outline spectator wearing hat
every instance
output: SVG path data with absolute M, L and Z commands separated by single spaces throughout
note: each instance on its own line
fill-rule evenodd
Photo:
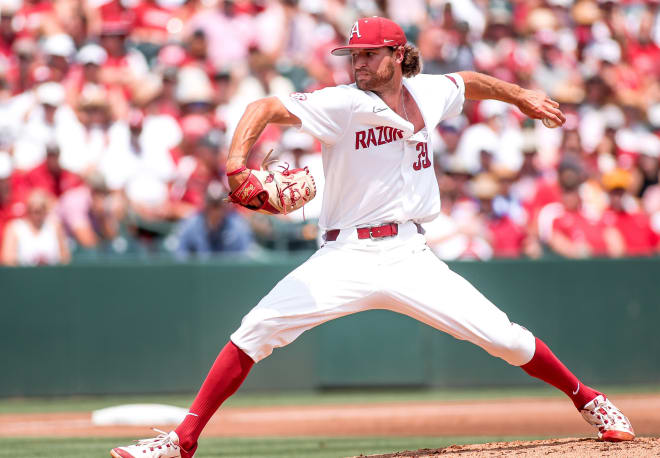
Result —
M 108 91 L 102 86 L 86 84 L 80 94 L 76 119 L 64 128 L 60 129 L 58 139 L 62 152 L 61 163 L 64 168 L 80 175 L 85 175 L 96 169 L 105 154 L 109 144 L 114 117 L 110 107 Z
M 215 93 L 211 82 L 205 70 L 196 66 L 185 66 L 178 71 L 175 95 L 180 108 L 180 112 L 182 116 L 190 114 L 200 114 L 211 117 L 215 108 Z
M 214 128 L 205 116 L 193 114 L 182 118 L 182 126 L 183 138 L 181 144 L 171 151 L 177 163 L 176 176 L 171 187 L 170 198 L 172 202 L 174 217 L 178 219 L 187 216 L 192 212 L 201 209 L 204 203 L 204 194 L 209 184 L 213 181 L 221 182 L 225 180 L 224 165 L 220 155 L 221 150 L 224 146 L 224 133 Z
M 584 207 L 580 189 L 585 177 L 584 172 L 580 165 L 565 161 L 560 167 L 559 181 L 561 192 L 561 201 L 547 205 L 539 212 L 538 223 L 540 240 L 545 242 L 554 253 L 567 258 L 576 258 L 618 256 L 623 255 L 624 247 L 620 234 L 616 230 L 606 226 L 601 218 L 589 214 Z
M 609 196 L 609 206 L 602 217 L 605 225 L 618 231 L 624 243 L 626 256 L 648 256 L 656 254 L 659 248 L 660 238 L 656 232 L 652 229 L 650 217 L 641 209 L 637 201 L 629 192 L 633 180 L 632 173 L 623 169 L 618 168 L 602 175 L 602 183 Z
M 36 42 L 31 37 L 21 37 L 13 41 L 11 52 L 8 58 L 7 64 L 6 75 L 7 80 L 10 85 L 12 95 L 17 95 L 29 90 L 35 83 L 35 68 L 38 63 L 36 58 L 37 50 Z
M 35 167 L 45 159 L 46 153 L 46 144 L 57 140 L 59 131 L 74 120 L 75 115 L 71 108 L 65 104 L 65 91 L 62 85 L 56 82 L 47 82 L 38 86 L 35 92 L 36 104 L 25 113 L 16 137 L 14 145 L 14 161 L 17 168 L 26 170 Z
M 81 247 L 88 248 L 93 248 L 111 241 L 117 237 L 119 228 L 118 213 L 109 190 L 102 175 L 97 171 L 87 176 L 85 186 L 80 186 L 66 192 L 60 197 L 57 208 L 57 212 L 61 219 L 66 230 Z
M 0 260 L 2 264 L 11 266 L 20 265 L 39 265 L 69 263 L 70 255 L 64 231 L 58 217 L 51 212 L 51 196 L 43 190 L 38 189 L 31 192 L 27 199 L 27 205 L 25 217 L 12 220 L 6 227 L 0 252 Z
M 483 167 L 485 162 L 489 164 L 496 164 L 514 170 L 518 170 L 522 162 L 522 154 L 521 149 L 523 140 L 518 125 L 509 119 L 509 109 L 506 103 L 495 100 L 486 100 L 479 103 L 478 112 L 482 122 L 470 126 L 466 128 L 457 147 L 457 153 L 468 167 L 473 174 L 482 171 L 489 171 Z
M 104 84 L 101 78 L 101 69 L 107 58 L 107 54 L 104 48 L 94 43 L 89 43 L 82 47 L 76 55 L 75 60 L 77 64 L 72 71 L 72 75 L 70 88 L 72 93 L 80 94 L 86 84 L 102 85 Z M 70 100 L 71 106 L 77 106 L 78 99 Z
M 139 51 L 129 48 L 126 41 L 131 29 L 131 22 L 126 17 L 118 17 L 103 21 L 100 36 L 100 44 L 107 53 L 107 57 L 101 68 L 101 80 L 111 88 L 121 89 L 127 100 L 131 98 L 132 90 L 140 84 L 141 80 L 145 78 L 149 71 L 147 61 Z
M 67 191 L 76 187 L 83 185 L 83 181 L 80 176 L 65 169 L 61 166 L 60 149 L 56 143 L 48 143 L 46 146 L 46 158 L 42 163 L 25 173 L 22 183 L 22 195 L 27 195 L 35 189 L 40 189 L 45 191 L 54 197 L 57 198 Z
M 46 37 L 42 42 L 41 50 L 47 67 L 36 72 L 43 72 L 43 75 L 38 74 L 37 79 L 47 80 L 64 83 L 67 78 L 70 77 L 71 61 L 76 51 L 75 45 L 71 37 L 64 33 L 58 33 Z
M 13 23 L 14 17 L 21 5 L 20 0 L 2 0 L 0 3 L 0 54 L 5 60 L 9 60 L 12 54 L 12 47 L 18 36 L 16 28 Z
M 640 147 L 640 153 L 637 157 L 634 167 L 632 168 L 633 182 L 629 190 L 633 192 L 634 196 L 638 198 L 643 198 L 647 190 L 658 185 L 660 176 L 660 137 L 650 134 L 643 137 Z
M 174 178 L 176 167 L 169 149 L 180 142 L 181 135 L 178 124 L 168 116 L 146 115 L 140 110 L 134 107 L 129 112 L 126 120 L 119 120 L 113 125 L 107 150 L 99 165 L 99 170 L 104 177 L 107 185 L 114 195 L 120 195 L 124 193 L 132 210 L 147 219 L 162 219 L 167 217 L 168 187 Z
M 534 238 L 529 235 L 524 225 L 526 216 L 519 213 L 522 209 L 513 201 L 507 191 L 508 184 L 515 178 L 515 174 L 508 171 L 499 170 L 498 175 L 483 173 L 474 178 L 472 185 L 472 193 L 479 201 L 482 224 L 483 236 L 490 244 L 493 258 L 517 258 L 525 255 L 535 258 L 539 257 L 541 253 L 540 247 Z
M 216 73 L 216 69 L 209 57 L 208 52 L 208 41 L 205 33 L 202 29 L 196 30 L 187 37 L 185 41 L 185 49 L 186 53 L 184 58 L 180 65 L 181 67 L 191 65 L 199 67 L 205 71 L 210 79 L 213 79 Z
M 220 182 L 211 182 L 205 194 L 204 207 L 200 212 L 194 214 L 180 223 L 176 230 L 177 246 L 177 256 L 184 259 L 194 256 L 198 258 L 206 258 L 219 253 L 249 253 L 254 245 L 254 237 L 249 225 L 240 214 L 235 211 L 231 204 L 225 201 L 227 194 L 226 189 Z

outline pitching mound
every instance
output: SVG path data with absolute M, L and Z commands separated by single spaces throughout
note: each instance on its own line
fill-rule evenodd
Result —
M 493 443 L 464 445 L 454 445 L 441 449 L 422 449 L 415 451 L 406 451 L 382 455 L 369 455 L 369 458 L 433 458 L 441 455 L 455 456 L 463 458 L 514 456 L 537 457 L 556 456 L 576 458 L 593 457 L 621 457 L 625 458 L 634 457 L 655 457 L 660 456 L 660 438 L 641 437 L 629 442 L 609 443 L 592 439 L 574 438 L 528 441 L 497 442 Z

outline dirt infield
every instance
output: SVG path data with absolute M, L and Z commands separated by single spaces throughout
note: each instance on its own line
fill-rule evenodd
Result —
M 595 432 L 581 417 L 565 398 L 549 399 L 515 399 L 473 402 L 408 402 L 355 405 L 265 407 L 236 407 L 223 409 L 207 426 L 204 435 L 210 437 L 390 436 L 526 436 L 593 437 Z M 464 457 L 515 455 L 541 456 L 556 454 L 566 456 L 660 456 L 660 440 L 646 437 L 627 444 L 609 444 L 587 439 L 561 439 L 549 441 L 513 442 L 482 445 L 456 446 L 434 451 L 421 451 L 384 457 L 419 457 L 446 454 Z M 96 426 L 92 424 L 91 413 L 55 413 L 51 414 L 0 414 L 0 437 L 37 436 L 84 437 L 108 437 L 117 436 L 150 437 L 152 433 L 149 427 L 123 426 Z M 660 394 L 618 396 L 612 400 L 629 416 L 638 436 L 660 436 Z M 168 425 L 153 425 L 167 430 Z
M 574 458 L 597 457 L 619 457 L 626 458 L 633 457 L 638 458 L 657 457 L 660 453 L 660 439 L 643 437 L 632 442 L 616 443 L 605 443 L 593 439 L 577 438 L 531 441 L 518 441 L 465 445 L 454 445 L 441 449 L 432 450 L 424 449 L 412 452 L 408 451 L 382 455 L 369 455 L 369 458 L 432 458 L 440 456 L 454 456 L 464 458 L 477 458 L 510 456 L 541 457 L 552 456 Z

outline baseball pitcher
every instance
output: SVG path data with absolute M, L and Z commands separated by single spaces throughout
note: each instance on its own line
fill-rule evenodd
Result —
M 542 341 L 509 318 L 463 278 L 452 271 L 427 247 L 421 224 L 435 218 L 441 208 L 433 164 L 431 132 L 442 120 L 460 114 L 465 100 L 495 99 L 515 105 L 529 118 L 545 120 L 545 126 L 560 126 L 566 121 L 556 102 L 541 94 L 473 71 L 442 75 L 421 75 L 418 49 L 408 44 L 402 28 L 386 18 L 371 17 L 358 20 L 352 27 L 348 44 L 332 51 L 333 55 L 350 55 L 355 83 L 282 97 L 265 98 L 249 105 L 235 131 L 227 162 L 232 201 L 249 209 L 282 214 L 297 209 L 315 196 L 314 181 L 306 168 L 286 171 L 252 170 L 245 168 L 248 152 L 268 123 L 295 126 L 317 138 L 322 145 L 325 186 L 319 225 L 324 234 L 324 244 L 312 257 L 284 278 L 247 314 L 217 358 L 183 422 L 174 431 L 110 451 L 114 458 L 193 457 L 203 428 L 225 399 L 237 390 L 255 363 L 269 356 L 275 348 L 286 346 L 307 330 L 335 318 L 371 309 L 384 309 L 407 315 L 459 339 L 471 341 L 489 353 L 562 390 L 604 441 L 625 441 L 634 439 L 633 429 L 626 417 L 603 394 L 583 384 L 558 359 Z

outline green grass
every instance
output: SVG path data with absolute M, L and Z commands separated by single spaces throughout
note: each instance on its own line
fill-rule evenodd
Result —
M 539 386 L 537 387 L 450 389 L 406 390 L 361 390 L 322 392 L 312 392 L 306 391 L 247 394 L 239 393 L 227 401 L 225 407 L 348 404 L 392 402 L 480 400 L 491 399 L 506 399 L 524 397 L 550 398 L 564 395 L 551 387 Z M 39 413 L 89 411 L 111 406 L 134 403 L 163 403 L 188 408 L 193 398 L 193 393 L 188 394 L 152 395 L 95 396 L 48 398 L 22 398 L 0 399 L 0 413 Z M 660 393 L 660 384 L 656 385 L 645 385 L 598 387 L 610 396 L 632 393 Z
M 360 438 L 212 438 L 201 440 L 199 452 L 195 453 L 195 458 L 327 458 L 350 457 L 362 454 L 366 455 L 424 448 L 440 448 L 455 444 L 479 443 L 517 439 L 534 440 L 540 437 L 471 437 L 449 438 L 423 437 L 383 438 Z M 109 457 L 109 450 L 115 446 L 130 444 L 133 439 L 109 438 L 38 438 L 0 439 L 0 457 L 25 458 L 80 458 Z

